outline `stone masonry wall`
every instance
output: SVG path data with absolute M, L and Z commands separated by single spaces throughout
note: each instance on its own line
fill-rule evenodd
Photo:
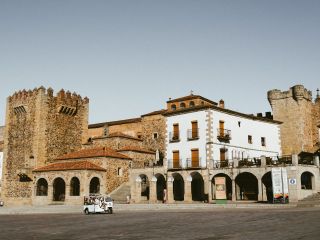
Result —
M 313 152 L 314 148 L 314 126 L 312 97 L 311 92 L 306 89 L 301 85 L 297 85 L 282 93 L 280 90 L 272 90 L 268 92 L 268 99 L 273 111 L 274 120 L 282 121 L 284 123 L 280 125 L 282 154 L 285 155 L 300 153 L 302 151 L 309 152 Z
M 131 158 L 132 158 L 132 168 L 143 168 L 146 166 L 153 166 L 151 165 L 154 161 L 155 163 L 155 154 L 145 153 L 138 152 L 132 151 L 119 151 L 119 153 L 123 154 Z
M 159 150 L 160 154 L 160 157 L 165 156 L 165 152 L 166 146 L 165 147 L 166 131 L 166 126 L 165 117 L 160 114 L 156 114 L 158 115 L 144 116 L 142 118 L 142 135 L 143 143 L 144 147 L 150 150 L 154 151 Z M 157 133 L 158 137 L 154 139 L 154 133 Z
M 132 147 L 141 147 L 142 145 L 142 140 L 128 138 L 122 137 L 98 137 L 100 138 L 95 138 L 93 139 L 91 144 L 86 144 L 82 146 L 85 148 L 101 147 L 100 146 L 111 148 L 115 150 L 121 149 L 121 148 L 129 146 Z
M 88 122 L 88 98 L 83 99 L 78 95 L 62 91 L 58 92 L 57 96 L 53 96 L 53 90 L 42 87 L 27 91 L 23 90 L 7 98 L 6 120 L 4 146 L 4 173 L 2 185 L 4 198 L 16 198 L 31 199 L 31 190 L 32 182 L 26 181 L 22 183 L 17 175 L 22 173 L 27 175 L 31 179 L 33 178 L 31 170 L 36 167 L 40 167 L 50 162 L 55 158 L 63 154 L 80 148 L 86 134 Z

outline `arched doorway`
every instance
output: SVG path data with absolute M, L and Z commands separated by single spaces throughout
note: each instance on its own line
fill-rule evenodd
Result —
M 65 181 L 61 178 L 56 178 L 53 183 L 53 201 L 64 201 L 65 199 Z
M 236 178 L 235 180 L 236 186 L 236 192 L 237 200 L 258 200 L 258 182 L 257 178 L 251 173 L 245 172 L 244 173 L 240 173 Z
M 141 181 L 141 196 L 148 198 L 146 199 L 149 200 L 149 192 L 150 190 L 148 177 L 144 174 L 142 174 L 140 175 Z
M 226 199 L 228 200 L 232 200 L 232 182 L 231 178 L 227 175 L 223 173 L 218 173 L 220 174 L 217 174 L 213 177 L 211 182 L 212 184 L 212 199 L 216 199 L 216 194 L 215 196 L 216 189 L 216 185 L 215 178 L 218 177 L 224 177 L 226 186 L 225 184 L 226 190 L 225 188 L 226 194 Z
M 98 177 L 93 177 L 90 182 L 89 191 L 90 194 L 95 194 L 100 193 L 100 181 Z
M 48 184 L 46 180 L 47 179 L 41 178 L 37 181 L 36 190 L 36 196 L 47 196 L 48 194 Z
M 156 189 L 157 196 L 157 200 L 162 201 L 164 200 L 164 189 L 166 189 L 166 182 L 164 176 L 161 174 L 156 174 L 155 177 L 157 178 Z
M 204 199 L 204 182 L 202 176 L 198 172 L 195 172 L 191 173 L 192 180 L 191 184 L 191 188 L 192 200 L 195 201 L 203 201 Z
M 310 190 L 314 189 L 314 175 L 311 173 L 306 171 L 301 174 L 301 189 Z
M 174 173 L 172 176 L 174 180 L 173 183 L 173 192 L 174 200 L 177 201 L 184 201 L 184 181 L 183 177 L 179 174 L 178 173 Z
M 78 178 L 77 177 L 73 177 L 70 182 L 70 196 L 80 196 L 80 182 Z
M 264 187 L 264 191 L 263 197 L 264 201 L 266 200 L 270 203 L 274 202 L 273 201 L 273 195 L 272 178 L 271 171 L 270 171 L 266 173 L 265 173 L 262 178 L 262 183 Z

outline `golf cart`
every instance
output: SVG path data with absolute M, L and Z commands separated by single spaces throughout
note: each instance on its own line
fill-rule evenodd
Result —
M 113 201 L 110 197 L 106 196 L 98 195 L 90 195 L 84 197 L 84 203 L 83 210 L 85 214 L 96 213 L 108 213 L 112 214 L 113 212 Z

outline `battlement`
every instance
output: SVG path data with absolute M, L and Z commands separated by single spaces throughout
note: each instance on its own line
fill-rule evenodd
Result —
M 64 88 L 63 90 L 62 88 L 54 97 L 54 92 L 52 88 L 50 87 L 47 89 L 42 86 L 38 88 L 34 88 L 33 90 L 28 90 L 24 89 L 20 91 L 16 92 L 12 95 L 8 97 L 8 101 L 11 102 L 23 102 L 29 98 L 35 97 L 39 95 L 48 96 L 46 97 L 55 98 L 59 102 L 63 102 L 67 104 L 73 105 L 77 103 L 85 104 L 89 104 L 89 99 L 86 97 L 82 98 L 80 95 L 75 92 L 71 93 L 70 91 L 65 92 Z
M 304 99 L 308 101 L 312 101 L 312 92 L 308 90 L 302 85 L 296 85 L 292 87 L 287 91 L 283 91 L 283 92 L 277 89 L 272 90 L 268 91 L 268 99 L 270 103 L 271 104 L 273 100 L 276 100 L 288 98 L 292 98 L 296 100 L 297 101 L 303 100 Z

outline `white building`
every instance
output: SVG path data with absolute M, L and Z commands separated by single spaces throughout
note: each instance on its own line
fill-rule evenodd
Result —
M 224 108 L 224 102 L 222 101 L 218 104 L 200 96 L 191 96 L 168 101 L 168 112 L 166 113 L 167 125 L 166 156 L 168 169 L 173 168 L 186 168 L 197 167 L 204 168 L 211 165 L 224 163 L 231 164 L 236 160 L 258 160 L 261 156 L 274 157 L 281 155 L 281 150 L 279 126 L 281 123 L 266 117 L 258 117 L 229 110 Z M 201 104 L 196 105 L 196 102 Z

